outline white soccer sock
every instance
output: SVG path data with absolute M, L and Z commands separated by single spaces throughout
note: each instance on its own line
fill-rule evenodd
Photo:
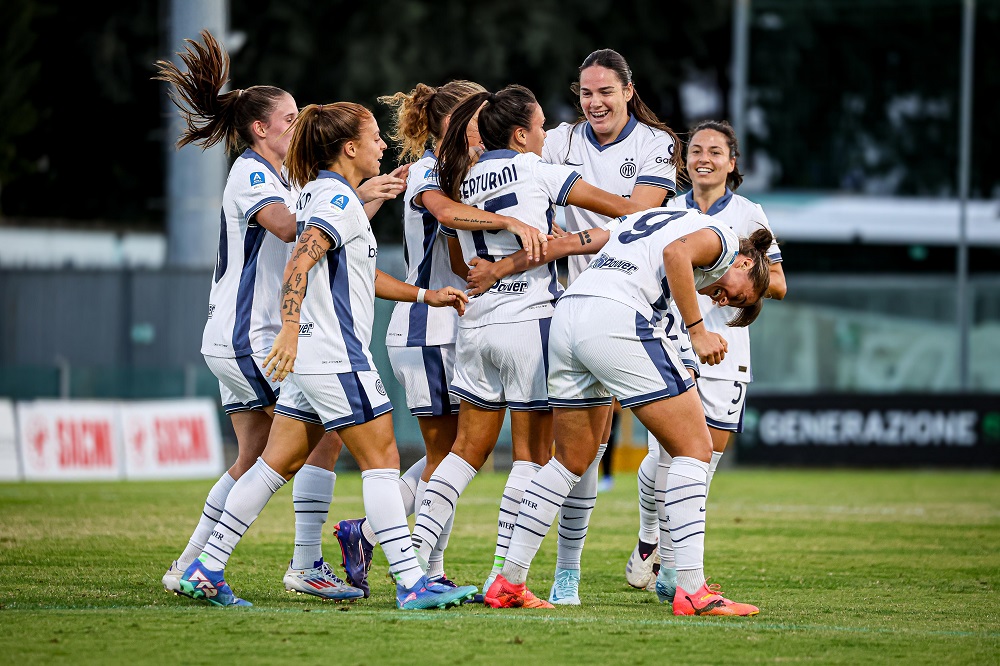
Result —
M 306 569 L 314 567 L 316 562 L 322 559 L 322 529 L 327 520 L 336 480 L 336 474 L 332 471 L 305 463 L 293 479 L 292 497 L 295 514 L 295 542 L 291 566 L 294 569 Z
M 399 488 L 399 471 L 394 469 L 370 469 L 362 472 L 362 489 L 366 516 L 389 563 L 390 571 L 396 580 L 408 589 L 413 587 L 420 579 L 423 573 L 413 551 L 410 537 L 410 533 Z
M 696 592 L 704 582 L 703 562 L 704 556 L 706 482 L 709 464 L 690 457 L 678 456 L 673 459 L 668 476 L 665 497 L 665 505 L 678 575 L 678 586 L 689 592 Z
M 711 460 L 709 467 L 706 488 L 706 496 L 710 489 L 711 483 L 719 463 L 724 453 L 722 452 L 713 451 Z
M 530 564 L 561 506 L 580 479 L 561 464 L 556 458 L 552 458 L 536 475 L 524 492 L 520 509 L 501 574 L 513 584 L 520 584 L 525 582 Z
M 373 530 L 369 521 L 366 519 L 361 522 L 360 527 L 363 537 L 370 545 L 374 546 L 378 544 L 378 539 Z
M 491 570 L 491 575 L 500 573 L 503 567 L 520 507 L 524 491 L 530 484 L 542 467 L 535 463 L 528 461 L 514 461 L 502 494 L 497 524 L 497 539 L 493 566 Z
M 435 546 L 428 557 L 427 562 L 428 567 L 427 574 L 428 579 L 432 579 L 440 577 L 444 575 L 444 552 L 447 548 L 454 522 L 455 514 L 454 510 L 446 521 Z M 427 483 L 421 480 L 418 486 L 417 498 L 418 506 L 421 505 L 425 494 Z
M 177 561 L 180 569 L 184 570 L 201 554 L 209 537 L 222 514 L 228 495 L 237 481 L 227 472 L 219 478 L 210 491 L 205 502 L 202 515 L 187 545 Z
M 596 503 L 601 461 L 607 447 L 607 442 L 600 445 L 595 459 L 580 478 L 567 497 L 560 509 L 558 532 L 557 569 L 568 569 L 579 570 L 590 518 Z
M 670 539 L 669 526 L 664 501 L 668 476 L 672 460 L 671 456 L 661 447 L 655 477 L 655 493 L 659 527 L 658 550 L 661 561 L 660 568 L 671 569 L 676 569 L 673 546 Z
M 400 491 L 404 505 L 404 509 L 407 516 L 413 515 L 417 511 L 419 507 L 416 503 L 418 488 L 427 460 L 425 455 L 415 463 L 402 474 L 400 478 Z
M 237 481 L 228 495 L 222 515 L 206 544 L 204 553 L 207 557 L 203 560 L 206 567 L 212 570 L 223 570 L 234 549 L 242 537 L 259 515 L 269 500 L 287 481 L 258 457 L 256 463 Z
M 649 451 L 640 464 L 637 475 L 640 525 L 638 537 L 643 542 L 652 544 L 657 542 L 659 531 L 659 521 L 656 503 L 655 484 L 657 469 L 661 448 L 657 440 L 650 434 L 648 438 L 648 445 Z
M 474 477 L 477 471 L 466 461 L 454 453 L 449 453 L 436 469 L 429 481 L 418 511 L 413 532 L 413 544 L 420 558 L 425 562 L 430 558 L 431 553 L 436 545 L 442 532 L 455 510 L 459 497 Z

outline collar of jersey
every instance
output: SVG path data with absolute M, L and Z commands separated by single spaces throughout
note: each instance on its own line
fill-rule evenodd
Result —
M 485 152 L 480 156 L 478 161 L 480 162 L 492 159 L 510 159 L 520 154 L 516 151 L 509 149 L 499 149 Z
M 627 138 L 638 124 L 637 118 L 630 114 L 629 120 L 615 140 L 605 145 L 601 146 L 589 122 L 586 123 L 585 130 L 585 135 L 592 145 L 600 152 L 613 146 Z
M 425 150 L 425 152 L 422 156 L 422 158 L 430 158 L 436 160 L 437 160 L 436 156 L 434 154 L 431 150 Z
M 340 174 L 336 172 L 327 170 L 320 170 L 317 179 L 327 178 L 336 180 L 346 185 L 357 197 L 357 193 L 347 180 Z
M 279 172 L 275 171 L 272 165 L 260 155 L 250 148 L 247 148 L 241 155 L 242 158 L 251 159 L 258 161 L 266 166 L 278 179 L 286 189 L 291 189 L 290 185 Z
M 727 207 L 733 196 L 733 192 L 727 187 L 724 195 L 714 202 L 710 207 L 706 214 L 713 217 Z M 694 199 L 693 190 L 690 190 L 685 197 L 685 202 L 688 209 L 700 210 Z

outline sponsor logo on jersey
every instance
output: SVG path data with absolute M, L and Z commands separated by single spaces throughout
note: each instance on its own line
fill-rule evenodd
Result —
M 638 266 L 630 261 L 618 259 L 608 254 L 602 253 L 590 264 L 590 268 L 609 270 L 617 270 L 625 273 L 631 275 L 638 270 Z
M 339 194 L 332 198 L 330 203 L 343 211 L 345 209 L 350 199 L 345 195 Z
M 438 176 L 434 167 L 426 170 L 424 177 L 425 180 L 437 182 L 438 180 Z
M 521 281 L 507 282 L 499 281 L 491 287 L 490 291 L 496 293 L 523 293 L 527 291 L 528 283 L 527 281 Z
M 252 187 L 256 187 L 264 185 L 265 181 L 265 176 L 263 172 L 254 172 L 250 174 L 250 184 Z
M 370 258 L 376 258 L 378 255 L 378 250 L 377 248 L 370 245 L 369 247 L 368 256 Z
M 623 178 L 632 178 L 636 176 L 637 168 L 633 158 L 626 158 L 626 161 L 620 166 L 620 173 Z
M 315 326 L 315 322 L 301 322 L 299 328 L 299 337 L 311 337 L 313 333 Z
M 216 306 L 213 304 L 209 304 L 208 313 L 208 319 L 210 319 L 213 317 Z
M 382 382 L 381 379 L 377 379 L 375 383 L 375 387 L 378 393 L 383 396 L 386 396 L 386 391 Z
M 655 158 L 655 163 L 658 164 L 666 164 L 671 162 L 671 158 L 669 157 L 659 157 L 659 156 Z

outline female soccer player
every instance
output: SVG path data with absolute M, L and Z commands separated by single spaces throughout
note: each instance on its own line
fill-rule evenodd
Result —
M 401 477 L 414 485 L 404 493 L 404 505 L 409 516 L 420 503 L 428 480 L 440 462 L 450 451 L 457 432 L 458 399 L 449 396 L 448 388 L 453 376 L 458 316 L 452 308 L 431 309 L 424 303 L 399 302 L 394 308 L 386 339 L 390 362 L 397 379 L 405 390 L 408 409 L 418 420 L 427 454 Z M 443 234 L 437 220 L 422 204 L 422 193 L 437 186 L 436 168 L 438 144 L 446 129 L 453 109 L 467 96 L 484 90 L 480 85 L 467 81 L 452 81 L 438 88 L 419 83 L 412 91 L 378 98 L 396 110 L 396 123 L 391 138 L 402 144 L 401 162 L 414 162 L 409 170 L 403 210 L 404 252 L 407 268 L 406 282 L 424 289 L 435 289 L 446 286 L 464 289 L 465 279 L 454 274 L 450 260 L 449 243 L 457 244 L 457 239 Z M 335 529 L 341 546 L 346 577 L 351 584 L 368 592 L 367 571 L 371 564 L 371 552 L 377 540 L 369 523 L 364 518 L 340 521 Z M 438 546 L 429 556 L 427 575 L 431 581 L 445 582 L 443 555 L 451 530 L 450 521 L 444 528 Z M 434 149 L 427 150 L 428 140 Z
M 493 449 L 502 426 L 506 408 L 510 406 L 514 465 L 503 494 L 493 575 L 501 568 L 514 516 L 530 477 L 549 459 L 552 439 L 551 417 L 546 394 L 548 328 L 553 305 L 560 292 L 553 264 L 538 266 L 494 285 L 472 303 L 459 325 L 455 374 L 450 390 L 461 399 L 457 439 L 451 451 L 431 477 L 414 528 L 414 542 L 420 556 L 426 558 L 439 542 L 442 529 L 452 515 L 458 498 Z M 440 149 L 438 171 L 441 190 L 452 199 L 496 213 L 502 211 L 533 226 L 540 236 L 552 232 L 553 204 L 573 204 L 611 217 L 636 209 L 636 204 L 589 185 L 572 168 L 545 163 L 541 158 L 545 137 L 544 114 L 530 91 L 520 86 L 509 86 L 497 93 L 480 93 L 470 97 L 453 111 L 450 125 Z M 462 229 L 458 233 L 466 262 L 475 257 L 490 260 L 518 251 L 516 239 L 509 233 Z M 486 151 L 473 166 L 465 127 L 478 111 L 478 128 Z
M 299 112 L 291 94 L 273 86 L 258 86 L 221 93 L 228 79 L 229 57 L 215 38 L 205 30 L 202 44 L 189 40 L 185 53 L 179 54 L 188 70 L 183 72 L 171 62 L 159 61 L 157 78 L 174 86 L 171 98 L 188 124 L 177 145 L 198 144 L 204 149 L 224 141 L 228 152 L 246 148 L 233 164 L 224 193 L 218 254 L 202 348 L 208 366 L 219 379 L 222 403 L 233 424 L 239 449 L 238 459 L 210 490 L 199 522 L 185 549 L 161 579 L 166 590 L 181 593 L 180 576 L 205 547 L 234 484 L 254 463 L 267 442 L 278 389 L 260 370 L 280 325 L 278 309 L 281 272 L 295 236 L 295 216 L 291 211 L 298 191 L 287 181 L 283 166 L 291 134 L 287 131 Z M 296 515 L 295 550 L 284 580 L 286 589 L 332 599 L 355 598 L 359 592 L 343 583 L 322 560 L 321 531 L 326 520 L 336 478 L 333 470 L 342 445 L 335 433 L 324 438 L 297 475 L 292 491 Z M 384 198 L 394 198 L 402 181 L 393 176 L 373 179 L 367 195 L 377 201 L 370 206 L 373 215 Z
M 459 290 L 449 287 L 432 291 L 405 284 L 375 269 L 378 246 L 355 188 L 363 179 L 376 175 L 385 145 L 373 115 L 362 105 L 344 102 L 306 107 L 296 121 L 288 155 L 290 180 L 302 188 L 296 204 L 299 238 L 286 267 L 281 292 L 282 326 L 264 363 L 266 374 L 284 383 L 266 448 L 251 470 L 238 481 L 228 497 L 223 514 L 203 553 L 185 572 L 180 585 L 189 595 L 221 605 L 245 605 L 224 582 L 224 568 L 233 550 L 273 494 L 301 467 L 325 431 L 337 430 L 361 469 L 366 515 L 379 539 L 397 583 L 397 604 L 404 609 L 454 606 L 477 592 L 475 587 L 454 588 L 428 583 L 412 551 L 399 485 L 399 460 L 392 428 L 391 407 L 369 350 L 374 314 L 374 297 L 421 302 L 437 307 L 454 306 L 462 313 L 467 297 Z
M 725 357 L 726 341 L 704 328 L 696 291 L 710 296 L 715 303 L 741 309 L 730 325 L 747 326 L 756 316 L 769 281 L 764 251 L 774 240 L 766 230 L 757 231 L 749 240 L 740 241 L 732 230 L 699 213 L 661 208 L 625 217 L 597 257 L 568 290 L 554 314 L 550 350 L 549 399 L 555 410 L 556 455 L 533 479 L 527 491 L 538 500 L 522 503 L 503 569 L 485 595 L 485 602 L 492 607 L 522 607 L 531 604 L 525 583 L 529 565 L 557 511 L 595 457 L 606 422 L 605 407 L 614 395 L 651 431 L 675 459 L 666 482 L 666 509 L 677 559 L 678 585 L 673 614 L 750 615 L 758 613 L 757 607 L 730 601 L 706 584 L 703 572 L 705 488 L 712 446 L 697 395 L 687 391 L 693 384 L 661 329 L 654 328 L 673 300 L 692 334 L 691 341 L 700 360 L 714 365 Z M 585 251 L 589 240 L 599 247 L 606 241 L 608 231 L 580 232 L 578 244 L 560 243 L 576 252 Z
M 737 162 L 739 155 L 738 141 L 732 126 L 724 121 L 706 120 L 695 125 L 690 131 L 686 154 L 688 173 L 693 190 L 667 204 L 669 208 L 700 211 L 727 225 L 741 237 L 748 237 L 758 229 L 771 229 L 760 205 L 734 193 L 743 181 Z M 707 296 L 699 295 L 699 303 L 705 314 L 705 329 L 722 335 L 728 343 L 727 355 L 719 364 L 701 366 L 697 386 L 713 445 L 713 450 L 706 487 L 707 492 L 718 464 L 732 435 L 742 431 L 746 393 L 751 376 L 749 330 L 745 327 L 728 327 L 726 323 L 738 313 L 730 306 L 714 307 Z M 662 494 L 655 495 L 640 484 L 640 505 L 655 502 L 660 514 L 659 552 L 661 561 L 655 587 L 661 601 L 672 601 L 676 580 L 671 542 L 662 507 L 664 499 Z M 782 299 L 785 295 L 786 287 L 778 245 L 775 241 L 766 251 L 769 268 L 768 298 Z M 680 347 L 690 346 L 679 314 L 674 309 L 664 317 L 667 338 L 678 339 Z M 653 458 L 658 461 L 656 487 L 663 488 L 671 459 L 650 433 L 649 446 L 657 455 Z M 651 544 L 639 542 L 635 551 L 649 552 Z M 648 581 L 635 580 L 635 587 L 648 587 Z
M 584 118 L 574 123 L 564 123 L 547 133 L 542 156 L 549 163 L 567 165 L 577 170 L 587 182 L 631 200 L 641 210 L 659 206 L 675 193 L 677 169 L 681 163 L 676 135 L 641 99 L 634 85 L 632 72 L 626 60 L 613 49 L 601 49 L 589 54 L 580 66 L 578 82 L 573 86 Z M 611 431 L 612 411 L 608 410 L 608 424 L 593 469 L 588 469 L 560 512 L 557 564 L 549 601 L 556 604 L 578 605 L 581 557 L 590 518 L 597 498 L 600 466 Z M 567 231 L 576 232 L 601 227 L 609 221 L 607 217 L 575 206 L 566 206 L 565 213 Z M 589 254 L 569 256 L 567 281 L 570 286 L 592 258 Z M 647 513 L 652 518 L 654 539 L 657 532 L 655 505 L 650 500 Z M 647 472 L 651 484 L 657 468 L 655 459 Z M 653 561 L 640 560 L 637 566 L 653 567 Z M 644 483 L 642 470 L 638 482 Z

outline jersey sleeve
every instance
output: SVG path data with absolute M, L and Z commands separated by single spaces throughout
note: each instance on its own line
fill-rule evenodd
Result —
M 438 228 L 438 232 L 439 234 L 448 238 L 458 238 L 458 234 L 457 230 L 451 228 L 439 223 Z
M 417 205 L 415 201 L 418 196 L 425 192 L 432 190 L 440 190 L 437 173 L 435 168 L 431 166 L 425 167 L 421 166 L 417 174 L 411 174 L 410 177 L 416 180 L 412 193 L 409 199 L 406 203 L 413 211 L 420 212 L 425 212 L 427 208 Z
M 767 250 L 766 254 L 771 263 L 777 263 L 782 262 L 782 258 L 781 251 L 775 238 L 771 245 Z M 759 204 L 755 204 L 756 210 L 753 222 L 771 231 L 773 237 L 773 231 L 770 226 L 767 218 Z
M 342 246 L 360 234 L 361 229 L 357 217 L 356 212 L 351 210 L 352 204 L 361 205 L 360 201 L 356 201 L 352 195 L 334 191 L 326 193 L 324 198 L 312 211 L 305 223 L 305 227 L 313 226 L 322 230 L 332 241 L 330 250 L 334 250 Z
M 572 125 L 563 123 L 546 134 L 545 142 L 543 146 L 542 158 L 546 163 L 553 164 L 564 164 L 568 153 L 567 148 L 568 139 L 569 135 L 572 130 Z
M 559 164 L 551 164 L 540 161 L 535 164 L 535 171 L 536 181 L 548 196 L 550 201 L 558 205 L 565 206 L 571 189 L 581 177 L 579 173 L 570 167 Z
M 276 203 L 285 204 L 285 197 L 282 192 L 285 188 L 284 184 L 279 182 L 278 177 L 264 165 L 252 160 L 248 165 L 233 174 L 233 178 L 239 179 L 235 198 L 238 209 L 243 212 L 244 222 L 249 225 L 256 214 L 267 205 Z
M 716 261 L 709 266 L 703 267 L 705 271 L 712 271 L 724 265 L 731 265 L 739 251 L 739 239 L 729 226 L 722 224 L 713 224 L 705 227 L 719 235 L 722 245 L 722 251 Z
M 635 185 L 659 187 L 671 194 L 676 193 L 676 167 L 671 161 L 676 147 L 670 135 L 663 132 L 656 132 L 646 147 L 646 153 L 638 169 Z

